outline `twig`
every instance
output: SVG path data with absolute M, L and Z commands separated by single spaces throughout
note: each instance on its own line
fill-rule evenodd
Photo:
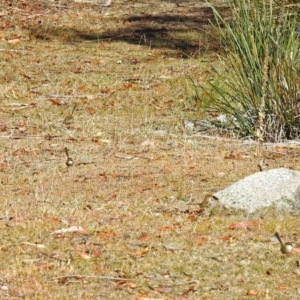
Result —
M 226 142 L 239 142 L 244 144 L 245 142 L 241 140 L 237 139 L 233 139 L 220 137 L 216 136 L 203 135 L 201 134 L 196 133 L 191 136 L 194 136 L 207 139 L 219 141 Z M 252 141 L 251 143 L 253 143 Z
M 83 275 L 77 274 L 79 275 L 73 274 L 75 275 L 70 274 L 72 275 L 59 276 L 51 278 L 54 280 L 58 280 L 68 278 L 77 278 L 79 279 L 84 278 L 101 279 L 105 280 L 120 281 L 129 281 L 133 279 L 125 278 L 116 277 L 104 276 L 99 276 L 87 275 Z
M 194 283 L 199 284 L 199 281 L 195 280 L 189 280 L 191 281 L 181 282 L 176 283 L 168 285 L 167 285 L 168 287 L 177 286 L 183 285 L 192 284 Z
M 53 5 L 52 7 L 56 8 L 60 9 L 58 8 L 67 9 L 72 9 L 70 7 L 62 5 Z
M 16 108 L 12 108 L 11 111 L 17 111 L 26 109 L 33 108 L 36 106 L 34 105 L 29 105 L 31 106 L 27 105 L 29 106 L 24 106 Z
M 133 33 L 129 33 L 127 34 L 123 34 L 115 36 L 114 36 L 103 38 L 100 39 L 100 38 L 91 39 L 85 43 L 87 43 L 92 42 L 96 40 L 99 41 L 113 40 L 119 38 L 129 37 L 133 35 Z
M 47 136 L 13 136 L 10 135 L 6 136 L 0 136 L 0 139 L 33 139 L 37 138 L 35 139 L 42 138 L 50 138 Z
M 193 137 L 197 137 L 206 139 L 211 140 L 223 142 L 239 143 L 243 145 L 254 145 L 256 141 L 252 140 L 248 140 L 236 139 L 225 138 L 217 136 L 204 135 L 196 133 L 191 136 Z M 278 146 L 280 147 L 295 148 L 299 148 L 300 146 L 300 141 L 294 140 L 290 140 L 292 141 L 280 142 L 275 142 L 277 143 L 269 142 L 264 142 L 263 145 L 265 147 L 270 146 L 274 147 Z
M 0 48 L 0 51 L 4 51 L 15 52 L 30 52 L 26 50 L 20 50 L 12 49 L 8 49 Z
M 46 253 L 41 252 L 41 254 L 45 256 L 46 257 L 53 259 L 60 262 L 68 263 L 69 261 L 70 260 L 64 259 L 62 259 L 52 254 L 50 255 Z
M 66 98 L 85 98 L 88 96 L 86 95 L 70 95 L 72 96 L 67 95 L 57 94 L 58 95 L 52 94 L 48 94 L 43 96 L 44 99 L 49 99 Z M 104 93 L 99 93 L 101 94 L 97 94 L 91 95 L 96 98 L 97 97 L 103 96 Z

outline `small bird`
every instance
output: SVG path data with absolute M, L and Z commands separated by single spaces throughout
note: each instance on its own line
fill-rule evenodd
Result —
M 277 233 L 276 231 L 275 236 L 279 242 L 281 247 L 280 250 L 283 254 L 289 254 L 293 249 L 292 244 L 290 243 L 285 243 L 285 245 L 282 241 L 280 236 L 278 232 Z
M 74 163 L 73 159 L 69 157 L 69 155 L 67 147 L 63 148 L 65 149 L 66 157 L 67 155 L 66 165 L 69 167 L 73 165 L 74 165 Z

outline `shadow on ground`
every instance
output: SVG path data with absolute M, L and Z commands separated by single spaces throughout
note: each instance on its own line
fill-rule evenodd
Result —
M 38 30 L 34 27 L 30 28 L 32 36 L 38 39 L 48 39 L 52 37 L 67 37 L 67 41 L 76 42 L 84 40 L 97 42 L 106 41 L 121 41 L 133 44 L 145 45 L 154 48 L 167 48 L 173 50 L 177 50 L 180 54 L 184 53 L 188 56 L 204 51 L 210 50 L 214 50 L 219 46 L 212 34 L 212 28 L 211 24 L 214 20 L 212 9 L 204 6 L 205 2 L 200 6 L 192 5 L 195 1 L 186 1 L 184 6 L 178 6 L 174 3 L 168 3 L 168 9 L 155 9 L 152 11 L 148 9 L 136 9 L 132 8 L 132 4 L 125 4 L 122 11 L 106 15 L 102 12 L 99 12 L 101 21 L 105 20 L 105 24 L 109 24 L 109 17 L 113 20 L 119 19 L 118 25 L 114 27 L 105 27 L 100 30 L 83 29 L 76 27 L 61 27 L 49 26 L 44 30 L 40 25 Z M 219 10 L 224 17 L 230 14 L 228 7 L 219 6 Z

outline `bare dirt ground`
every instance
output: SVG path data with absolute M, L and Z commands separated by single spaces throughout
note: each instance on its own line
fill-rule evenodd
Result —
M 1 1 L 0 6 L 0 132 L 0 200 L 1 237 L 0 298 L 5 299 L 264 299 L 299 299 L 299 255 L 284 256 L 279 251 L 279 245 L 273 237 L 276 230 L 296 246 L 299 242 L 299 216 L 269 211 L 250 215 L 217 207 L 211 209 L 202 202 L 205 197 L 258 170 L 255 144 L 237 140 L 231 135 L 192 134 L 185 129 L 182 121 L 187 118 L 206 118 L 194 99 L 190 77 L 198 83 L 206 79 L 208 67 L 218 63 L 218 47 L 209 34 L 211 30 L 207 24 L 211 14 L 202 1 L 115 1 L 111 7 L 101 8 L 94 2 L 52 1 Z M 284 166 L 299 170 L 299 149 L 269 144 L 264 153 L 268 168 Z M 69 169 L 66 165 L 65 146 L 76 163 Z

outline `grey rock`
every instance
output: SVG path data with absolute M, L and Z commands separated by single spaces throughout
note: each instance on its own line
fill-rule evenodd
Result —
M 226 207 L 229 208 L 241 209 L 251 213 L 259 209 L 273 206 L 279 209 L 300 209 L 300 172 L 284 168 L 278 168 L 256 173 L 255 173 L 233 184 L 227 188 L 214 194 L 214 197 L 218 198 L 219 202 Z

